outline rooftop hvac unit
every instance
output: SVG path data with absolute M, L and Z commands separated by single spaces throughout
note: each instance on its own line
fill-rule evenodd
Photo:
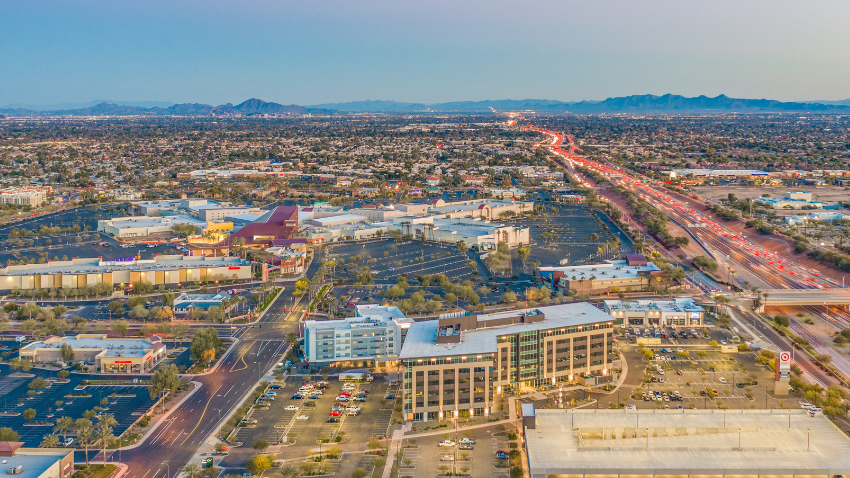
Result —
M 21 465 L 17 465 L 19 466 L 11 467 L 9 468 L 8 473 L 13 475 L 17 474 L 21 474 L 23 471 L 23 466 Z

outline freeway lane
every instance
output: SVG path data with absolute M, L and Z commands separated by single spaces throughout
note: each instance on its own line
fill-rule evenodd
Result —
M 289 304 L 282 298 L 273 304 L 260 321 L 261 328 L 245 328 L 236 347 L 225 357 L 217 370 L 212 375 L 190 378 L 203 384 L 201 388 L 169 417 L 143 445 L 131 450 L 122 451 L 121 458 L 129 467 L 126 478 L 165 478 L 170 465 L 171 476 L 175 476 L 181 467 L 190 461 L 205 438 L 220 428 L 220 422 L 248 391 L 252 390 L 261 376 L 275 364 L 288 347 L 284 339 L 287 333 L 297 330 L 297 320 L 303 312 L 299 311 L 289 311 Z M 98 453 L 90 450 L 91 455 Z

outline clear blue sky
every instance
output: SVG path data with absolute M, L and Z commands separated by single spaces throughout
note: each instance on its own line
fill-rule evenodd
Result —
M 836 100 L 850 97 L 850 3 L 846 0 L 791 1 L 523 0 L 386 0 L 270 0 L 266 1 L 168 0 L 7 0 L 0 2 L 0 105 L 15 103 L 46 104 L 95 100 L 237 103 L 252 97 L 284 103 L 308 104 L 369 99 L 426 102 L 465 100 L 543 98 L 569 101 L 648 93 L 700 94 L 785 100 Z

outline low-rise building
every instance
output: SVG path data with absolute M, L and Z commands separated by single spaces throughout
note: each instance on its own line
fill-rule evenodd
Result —
M 201 229 L 205 228 L 207 223 L 187 215 L 176 215 L 174 216 L 151 217 L 149 216 L 133 216 L 109 219 L 98 220 L 97 230 L 116 238 L 123 239 L 127 238 L 146 237 L 169 234 L 173 234 L 173 226 L 177 224 L 183 224 L 194 225 Z
M 495 396 L 508 389 L 583 381 L 594 376 L 609 376 L 612 360 L 614 319 L 589 303 L 568 304 L 477 315 L 470 314 L 412 323 L 408 331 L 400 357 L 403 368 L 403 408 L 406 420 L 427 420 L 437 418 L 457 417 L 462 412 L 474 415 L 491 414 Z
M 699 305 L 691 298 L 679 298 L 672 300 L 640 300 L 634 301 L 604 300 L 604 311 L 616 319 L 622 321 L 626 326 L 639 327 L 692 326 L 704 326 L 705 309 Z
M 230 307 L 225 307 L 224 304 L 231 296 L 226 292 L 220 292 L 215 294 L 189 293 L 182 293 L 173 301 L 172 308 L 175 314 L 188 314 L 194 309 L 199 309 L 203 311 L 207 311 L 212 307 L 222 307 L 226 313 Z
M 492 221 L 497 219 L 519 215 L 525 212 L 530 212 L 533 208 L 533 202 L 525 201 L 517 201 L 510 199 L 480 199 L 450 202 L 448 203 L 441 199 L 434 200 L 428 211 L 428 214 L 451 219 L 465 217 L 481 218 Z
M 261 216 L 268 211 L 258 207 L 236 206 L 225 207 L 215 204 L 207 204 L 196 208 L 198 216 L 201 220 L 211 222 L 224 220 L 230 216 L 237 216 L 243 214 L 249 214 L 259 216 Z
M 66 344 L 73 350 L 73 361 L 78 361 L 95 366 L 99 372 L 132 373 L 149 373 L 166 355 L 166 346 L 157 335 L 146 339 L 134 338 L 111 338 L 104 334 L 80 334 L 66 337 L 55 336 L 31 343 L 21 348 L 19 353 L 21 357 L 29 359 L 34 363 L 62 362 L 61 347 Z
M 664 274 L 655 264 L 642 259 L 634 258 L 630 260 L 612 260 L 597 264 L 570 266 L 544 266 L 538 268 L 535 277 L 536 281 L 547 284 L 551 289 L 573 290 L 582 295 L 606 293 L 618 290 L 642 290 L 648 287 L 651 280 L 660 280 L 660 276 Z
M 756 198 L 755 201 L 756 202 L 774 209 L 822 209 L 824 206 L 822 202 L 815 200 L 812 193 L 808 192 L 787 192 L 784 198 Z
M 530 244 L 530 228 L 491 222 L 474 217 L 464 217 L 456 219 L 444 219 L 434 216 L 401 216 L 394 219 L 387 229 L 398 231 L 405 235 L 411 235 L 418 240 L 424 236 L 425 240 L 438 242 L 451 243 L 465 242 L 469 247 L 479 250 L 486 250 L 495 249 L 496 245 L 501 242 L 505 243 L 512 247 Z
M 238 257 L 218 257 L 171 255 L 159 255 L 155 259 L 105 260 L 98 258 L 84 258 L 65 261 L 53 261 L 43 264 L 11 265 L 0 269 L 0 290 L 5 291 L 16 289 L 57 289 L 66 288 L 75 289 L 98 285 L 102 283 L 118 289 L 130 288 L 134 282 L 146 282 L 156 285 L 177 285 L 203 281 L 226 280 L 247 280 L 252 278 L 251 263 Z
M 836 212 L 813 212 L 813 213 L 802 215 L 789 216 L 785 218 L 788 225 L 804 225 L 808 223 L 830 222 L 841 221 L 846 221 L 850 220 L 850 216 Z
M 2 458 L 2 465 L 6 474 L 20 478 L 66 478 L 74 475 L 74 448 L 23 448 L 24 442 L 15 442 L 5 441 L 0 443 L 0 458 Z
M 407 319 L 396 306 L 390 309 L 380 310 L 361 309 L 357 316 L 336 320 L 308 320 L 304 322 L 304 340 L 306 361 L 313 363 L 336 365 L 368 366 L 377 363 L 395 362 L 402 347 L 402 328 L 408 328 L 413 319 Z

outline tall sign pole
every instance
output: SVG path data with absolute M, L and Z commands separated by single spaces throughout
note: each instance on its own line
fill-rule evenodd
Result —
M 789 386 L 791 371 L 791 352 L 787 351 L 780 351 L 776 357 L 775 362 L 775 388 L 774 393 L 777 395 L 788 395 L 789 391 Z

